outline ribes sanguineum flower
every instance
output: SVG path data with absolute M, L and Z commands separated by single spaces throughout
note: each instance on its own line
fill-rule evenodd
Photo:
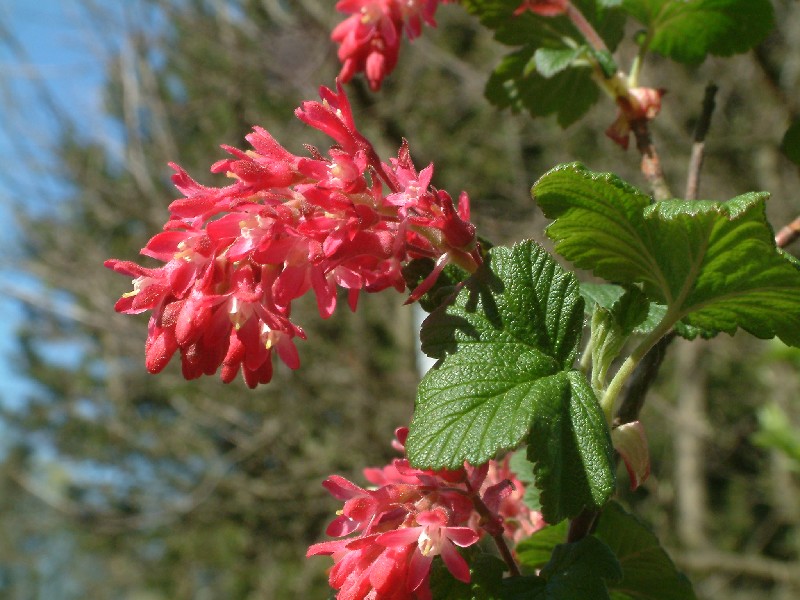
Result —
M 607 136 L 624 149 L 628 148 L 630 135 L 636 122 L 645 122 L 653 119 L 660 113 L 662 96 L 666 93 L 664 89 L 644 88 L 628 88 L 627 93 L 616 96 L 616 102 L 619 108 L 619 113 L 615 121 L 604 131 Z
M 423 24 L 436 25 L 434 18 L 439 3 L 448 3 L 455 0 L 340 0 L 336 6 L 337 11 L 351 15 L 333 30 L 330 38 L 339 45 L 338 55 L 343 65 L 338 77 L 345 83 L 357 73 L 364 72 L 370 87 L 376 92 L 380 88 L 383 80 L 396 66 L 403 32 L 412 40 L 420 35 Z
M 395 158 L 383 163 L 367 138 L 358 131 L 347 96 L 340 85 L 336 91 L 321 88 L 321 101 L 305 101 L 295 113 L 300 120 L 330 136 L 335 143 L 325 154 L 311 147 L 309 156 L 297 156 L 280 145 L 266 130 L 257 127 L 246 137 L 253 149 L 245 151 L 223 145 L 231 157 L 214 163 L 210 171 L 227 175 L 233 183 L 219 188 L 202 186 L 175 164 L 173 181 L 184 197 L 173 201 L 165 228 L 149 241 L 141 253 L 163 264 L 149 269 L 129 261 L 109 260 L 107 266 L 133 279 L 133 289 L 116 302 L 116 311 L 131 314 L 152 311 L 146 346 L 146 366 L 153 374 L 161 371 L 178 352 L 184 376 L 189 379 L 221 371 L 222 380 L 229 383 L 240 371 L 250 388 L 271 380 L 273 350 L 290 369 L 300 366 L 295 340 L 307 337 L 302 328 L 291 320 L 292 301 L 313 290 L 321 317 L 328 318 L 336 308 L 339 288 L 347 291 L 348 304 L 355 311 L 360 291 L 376 292 L 389 288 L 406 289 L 401 267 L 414 258 L 431 258 L 437 267 L 409 298 L 416 299 L 430 287 L 444 266 L 452 261 L 473 272 L 481 261 L 474 227 L 469 221 L 469 198 L 462 193 L 456 206 L 448 193 L 431 187 L 433 165 L 418 171 L 411 160 L 408 144 L 404 142 Z
M 522 501 L 525 488 L 510 469 L 508 459 L 475 467 L 467 464 L 456 470 L 424 470 L 411 467 L 406 458 L 398 458 L 385 467 L 365 469 L 365 476 L 375 487 L 363 488 L 339 476 L 331 476 L 323 484 L 334 497 L 345 503 L 327 529 L 327 534 L 343 539 L 313 544 L 306 556 L 330 555 L 335 563 L 329 573 L 329 585 L 338 592 L 336 600 L 426 600 L 431 598 L 428 580 L 433 561 L 438 556 L 455 579 L 470 582 L 469 566 L 459 549 L 471 546 L 485 535 L 500 536 L 505 532 L 514 542 L 544 526 L 541 515 L 530 510 Z M 397 429 L 396 448 L 402 451 L 408 429 Z

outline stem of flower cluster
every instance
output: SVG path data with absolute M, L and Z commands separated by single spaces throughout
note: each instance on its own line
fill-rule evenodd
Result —
M 570 2 L 567 5 L 567 15 L 586 40 L 596 51 L 603 52 L 608 52 L 608 49 L 604 41 L 578 8 Z
M 472 488 L 468 482 L 465 483 L 469 491 L 469 496 L 473 503 L 475 509 L 485 522 L 484 528 L 493 539 L 499 550 L 501 557 L 507 565 L 512 576 L 521 576 L 521 572 L 503 535 L 502 524 L 498 516 L 493 513 L 486 505 L 479 496 Z
M 639 50 L 631 65 L 631 71 L 628 77 L 628 86 L 632 88 L 637 87 L 639 79 L 646 55 L 649 49 L 649 38 L 642 41 L 642 42 L 639 46 Z
M 642 158 L 641 165 L 641 170 L 643 175 L 650 185 L 652 190 L 654 199 L 658 201 L 671 199 L 673 196 L 666 181 L 661 165 L 660 158 L 652 141 L 647 119 L 641 119 L 631 122 L 632 131 L 635 137 L 638 149 Z
M 788 224 L 782 227 L 775 237 L 775 241 L 778 248 L 784 248 L 800 237 L 800 217 L 798 217 Z
M 626 359 L 616 373 L 603 394 L 600 404 L 604 412 L 608 424 L 611 425 L 613 418 L 613 411 L 616 400 L 628 379 L 630 378 L 640 361 L 655 344 L 669 332 L 676 320 L 668 313 L 661 322 L 634 350 Z

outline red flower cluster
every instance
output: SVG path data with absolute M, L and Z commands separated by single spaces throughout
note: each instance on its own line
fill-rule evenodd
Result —
M 364 469 L 365 476 L 376 488 L 364 489 L 341 477 L 331 476 L 323 484 L 334 497 L 344 501 L 344 507 L 326 529 L 329 536 L 358 535 L 338 540 L 315 544 L 309 548 L 307 555 L 331 555 L 335 563 L 329 574 L 329 584 L 338 591 L 337 600 L 426 600 L 431 598 L 428 582 L 432 559 L 438 555 L 455 578 L 469 583 L 470 574 L 468 565 L 455 546 L 466 547 L 477 542 L 484 533 L 497 534 L 504 533 L 515 541 L 545 526 L 541 515 L 530 510 L 522 502 L 524 487 L 508 468 L 508 459 L 501 464 L 491 461 L 481 467 L 466 466 L 457 470 L 428 471 L 412 468 L 406 459 L 396 459 L 383 469 Z M 409 430 L 402 428 L 397 430 L 396 448 L 402 450 Z
M 344 82 L 348 82 L 357 72 L 365 72 L 371 89 L 377 91 L 381 86 L 383 79 L 396 67 L 403 30 L 411 41 L 420 35 L 423 22 L 435 27 L 434 15 L 439 4 L 452 2 L 456 0 L 340 0 L 336 6 L 337 10 L 351 15 L 334 29 L 331 35 L 332 40 L 340 44 L 338 55 L 343 64 L 339 77 Z
M 106 266 L 133 278 L 133 291 L 123 295 L 114 308 L 129 315 L 152 309 L 146 348 L 147 370 L 157 374 L 179 350 L 186 379 L 221 371 L 222 380 L 229 383 L 240 369 L 249 387 L 268 382 L 272 375 L 272 348 L 290 369 L 300 366 L 294 338 L 306 338 L 302 329 L 290 321 L 291 301 L 313 289 L 321 316 L 330 317 L 336 306 L 338 286 L 348 290 L 349 305 L 355 310 L 359 290 L 374 292 L 393 287 L 399 291 L 406 289 L 400 269 L 409 259 L 427 257 L 436 260 L 436 269 L 411 296 L 412 301 L 426 292 L 447 262 L 454 261 L 472 272 L 480 262 L 474 227 L 469 221 L 469 199 L 462 193 L 457 209 L 448 193 L 431 187 L 432 165 L 418 172 L 412 164 L 406 142 L 389 165 L 380 161 L 370 142 L 356 130 L 347 96 L 339 85 L 337 93 L 321 87 L 322 102 L 306 101 L 295 113 L 304 122 L 330 136 L 336 143 L 325 156 L 312 147 L 309 157 L 295 156 L 259 127 L 246 137 L 254 149 L 246 152 L 223 146 L 233 157 L 214 163 L 211 172 L 225 173 L 235 181 L 222 189 L 202 186 L 175 164 L 174 184 L 186 197 L 173 201 L 164 231 L 153 237 L 141 252 L 164 263 L 160 268 L 146 268 L 130 261 L 108 260 Z

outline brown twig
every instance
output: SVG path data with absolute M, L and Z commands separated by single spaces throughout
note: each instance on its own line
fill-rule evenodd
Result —
M 636 140 L 637 147 L 642 157 L 641 170 L 645 178 L 650 185 L 655 200 L 657 201 L 669 199 L 673 197 L 670 191 L 662 169 L 660 160 L 651 136 L 647 119 L 637 119 L 630 124 Z
M 793 221 L 781 228 L 775 236 L 776 245 L 780 248 L 784 248 L 796 240 L 800 237 L 800 216 L 793 220 Z
M 713 112 L 715 108 L 715 97 L 718 87 L 713 84 L 709 84 L 706 88 L 701 113 L 696 126 L 694 138 L 689 165 L 685 197 L 686 200 L 696 200 L 698 194 L 701 168 L 703 163 L 704 155 L 705 138 L 709 129 Z

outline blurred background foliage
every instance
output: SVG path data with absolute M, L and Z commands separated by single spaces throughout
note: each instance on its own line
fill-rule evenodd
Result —
M 250 392 L 240 380 L 225 386 L 214 377 L 186 383 L 175 363 L 154 378 L 142 367 L 146 318 L 115 315 L 112 304 L 130 285 L 100 265 L 107 257 L 131 258 L 165 222 L 168 202 L 179 195 L 170 185 L 167 161 L 178 162 L 203 184 L 222 184 L 207 167 L 222 156 L 221 142 L 241 147 L 252 124 L 262 125 L 294 153 L 305 143 L 328 144 L 292 117 L 301 100 L 315 98 L 318 84 L 333 85 L 338 66 L 328 35 L 340 16 L 319 0 L 128 0 L 119 11 L 102 2 L 80 0 L 86 31 L 109 41 L 96 52 L 105 72 L 105 117 L 116 133 L 109 138 L 93 137 L 53 106 L 57 125 L 30 123 L 27 127 L 46 140 L 35 164 L 16 165 L 16 169 L 50 169 L 70 191 L 66 199 L 40 198 L 35 210 L 23 196 L 14 198 L 23 246 L 5 260 L 37 281 L 35 292 L 5 286 L 26 312 L 17 336 L 16 369 L 37 383 L 30 393 L 2 406 L 3 450 L 0 476 L 0 597 L 12 599 L 240 599 L 327 598 L 325 559 L 305 560 L 305 547 L 320 539 L 337 505 L 319 484 L 333 472 L 361 482 L 360 469 L 389 460 L 393 428 L 409 422 L 418 375 L 414 318 L 399 294 L 363 296 L 357 314 L 341 309 L 328 321 L 319 320 L 313 301 L 299 304 L 294 315 L 310 338 L 299 346 L 303 365 L 296 373 L 278 367 L 273 383 Z M 799 354 L 780 345 L 740 336 L 673 345 L 641 417 L 652 442 L 653 477 L 634 494 L 621 471 L 620 495 L 651 524 L 704 598 L 800 598 Z M 617 113 L 611 102 L 601 102 L 582 123 L 563 131 L 552 121 L 496 112 L 481 96 L 486 77 L 504 51 L 457 5 L 439 10 L 439 27 L 404 48 L 398 69 L 375 95 L 359 80 L 348 88 L 358 123 L 386 158 L 408 137 L 417 166 L 435 161 L 434 183 L 454 194 L 467 189 L 481 235 L 499 244 L 530 236 L 543 242 L 544 220 L 529 200 L 528 190 L 539 175 L 560 162 L 580 160 L 594 170 L 612 170 L 643 187 L 634 150 L 624 153 L 601 134 Z M 719 85 L 700 196 L 720 200 L 754 189 L 773 192 L 769 215 L 777 228 L 800 214 L 798 171 L 778 150 L 787 125 L 800 114 L 800 7 L 795 1 L 777 0 L 778 30 L 753 53 L 688 69 L 651 56 L 643 83 L 669 89 L 653 133 L 674 191 L 682 190 L 694 128 L 707 82 Z M 14 45 L 14 32 L 0 27 L 0 44 Z M 628 44 L 620 52 L 630 59 L 636 50 Z

